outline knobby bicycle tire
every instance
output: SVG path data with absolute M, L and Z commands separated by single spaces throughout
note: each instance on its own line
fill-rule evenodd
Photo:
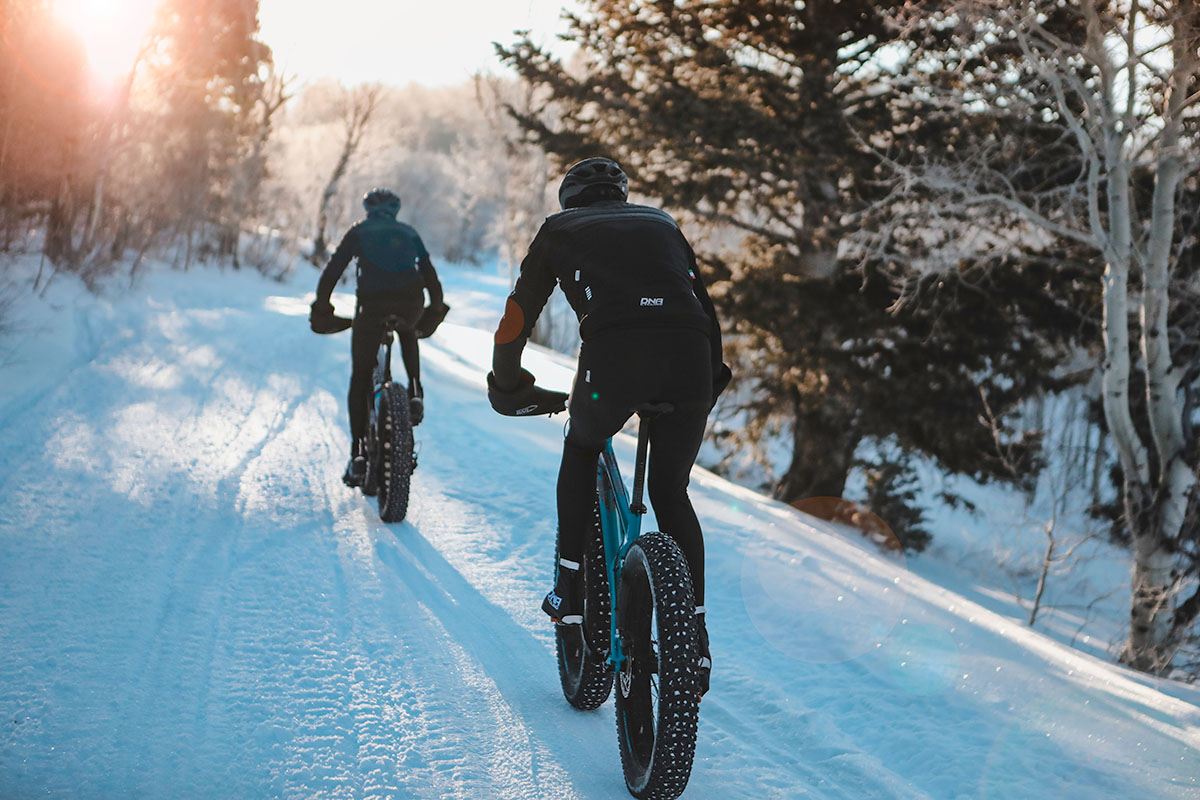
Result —
M 608 699 L 613 683 L 613 670 L 608 662 L 611 624 L 611 598 L 605 560 L 598 502 L 593 506 L 593 519 L 583 561 L 584 605 L 583 625 L 556 625 L 556 648 L 560 679 L 564 697 L 574 707 L 581 710 L 592 710 L 600 707 Z
M 690 777 L 696 743 L 699 698 L 697 679 L 697 631 L 691 578 L 684 556 L 672 538 L 657 531 L 641 535 L 631 546 L 622 564 L 618 598 L 617 622 L 625 659 L 617 676 L 616 713 L 621 760 L 628 790 L 641 800 L 673 800 L 682 793 Z
M 361 490 L 366 497 L 377 497 L 381 467 L 380 451 L 379 422 L 380 409 L 382 404 L 382 395 L 370 404 L 366 446 L 367 468 Z M 391 382 L 385 378 L 390 355 L 381 348 L 372 372 L 372 386 L 386 385 Z
M 379 449 L 378 437 L 376 433 L 377 427 L 377 411 L 372 408 L 369 420 L 366 447 L 366 457 L 367 461 L 365 474 L 361 488 L 363 495 L 369 497 L 377 497 L 378 491 L 379 459 L 378 455 Z
M 389 523 L 403 521 L 407 512 L 413 463 L 413 434 L 407 392 L 396 383 L 386 383 L 380 395 L 377 424 L 379 470 L 378 475 L 378 506 L 381 519 Z

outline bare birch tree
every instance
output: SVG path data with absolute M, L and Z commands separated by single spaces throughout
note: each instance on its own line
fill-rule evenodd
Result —
M 1179 301 L 1197 302 L 1195 287 L 1185 287 L 1197 247 L 1178 199 L 1200 168 L 1197 122 L 1200 103 L 1200 7 L 1197 0 L 1059 3 L 1052 0 L 967 0 L 950 13 L 907 18 L 914 32 L 936 30 L 954 40 L 962 79 L 934 84 L 926 97 L 932 103 L 958 103 L 986 115 L 1023 115 L 1060 127 L 1063 147 L 1077 154 L 1057 165 L 1066 176 L 1032 178 L 1026 161 L 1038 158 L 998 127 L 966 148 L 942 149 L 920 166 L 894 164 L 898 199 L 916 193 L 944 209 L 972 209 L 969 224 L 1017 247 L 1041 235 L 1083 245 L 1102 261 L 1103 339 L 1099 364 L 1104 415 L 1121 469 L 1123 521 L 1133 543 L 1131 626 L 1120 660 L 1142 671 L 1165 672 L 1200 611 L 1194 550 L 1200 527 L 1200 447 L 1188 427 L 1192 411 L 1188 400 L 1199 389 L 1195 334 L 1182 329 Z
M 314 265 L 321 266 L 328 257 L 328 243 L 326 238 L 331 203 L 337 194 L 340 182 L 346 174 L 350 162 L 359 148 L 383 93 L 383 87 L 377 83 L 346 89 L 341 101 L 342 143 L 340 153 L 320 198 L 317 217 L 313 251 L 310 259 Z

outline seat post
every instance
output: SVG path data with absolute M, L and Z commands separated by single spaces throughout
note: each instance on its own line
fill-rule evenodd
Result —
M 649 429 L 652 424 L 652 416 L 641 416 L 639 425 L 634 477 L 633 495 L 630 506 L 630 511 L 636 515 L 645 515 L 648 509 L 643 501 L 643 496 L 648 449 Z
M 391 382 L 391 357 L 392 345 L 395 339 L 395 331 L 399 322 L 398 316 L 390 315 L 384 319 L 381 337 L 381 353 L 380 357 L 382 361 L 383 376 L 384 382 Z
M 670 403 L 652 403 L 637 406 L 634 410 L 640 417 L 634 479 L 634 489 L 630 507 L 632 514 L 643 515 L 648 511 L 643 499 L 648 453 L 648 443 L 651 427 L 655 418 L 672 412 L 674 408 Z

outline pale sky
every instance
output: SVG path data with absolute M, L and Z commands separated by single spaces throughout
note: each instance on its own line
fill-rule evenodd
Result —
M 377 82 L 398 85 L 416 82 L 433 86 L 466 82 L 476 71 L 503 72 L 490 42 L 513 43 L 515 29 L 530 29 L 535 42 L 548 45 L 556 43 L 555 34 L 566 30 L 559 14 L 567 4 L 545 0 L 358 0 L 260 0 L 261 39 L 274 50 L 276 64 L 305 81 L 332 77 L 347 83 Z

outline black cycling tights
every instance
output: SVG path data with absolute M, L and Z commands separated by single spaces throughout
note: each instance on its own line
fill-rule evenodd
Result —
M 705 334 L 688 329 L 626 329 L 605 333 L 583 344 L 570 403 L 570 422 L 558 478 L 557 495 L 560 557 L 581 563 L 593 515 L 598 456 L 606 440 L 620 430 L 638 404 L 666 402 L 674 404 L 676 410 L 651 422 L 647 476 L 648 495 L 660 528 L 679 544 L 690 568 L 696 605 L 704 603 L 704 549 L 702 532 L 687 492 L 690 473 L 700 446 L 711 404 L 712 384 L 709 343 Z
M 357 455 L 356 444 L 365 440 L 370 399 L 373 387 L 373 374 L 382 337 L 382 325 L 368 316 L 356 317 L 352 335 L 352 372 L 349 385 L 348 404 L 352 449 Z M 396 332 L 404 367 L 409 380 L 410 387 L 420 379 L 419 347 L 416 332 L 410 329 Z

